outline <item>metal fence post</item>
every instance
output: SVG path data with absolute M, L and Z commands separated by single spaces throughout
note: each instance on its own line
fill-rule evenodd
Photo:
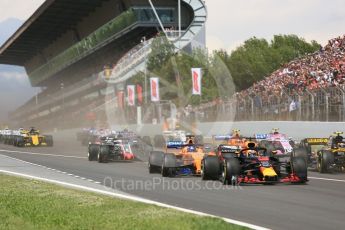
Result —
M 311 96 L 311 105 L 312 103 L 311 108 L 311 115 L 312 113 L 311 121 L 314 121 L 315 119 L 315 99 L 313 93 L 308 90 L 305 91 Z
M 250 97 L 249 97 L 251 105 L 251 120 L 253 121 L 255 117 L 254 116 L 254 100 Z
M 324 93 L 325 97 L 325 113 L 326 113 L 325 115 L 325 119 L 328 123 L 329 119 L 329 110 L 330 112 L 329 105 L 329 97 L 328 92 L 324 89 L 321 88 L 321 91 Z
M 329 119 L 329 97 L 327 93 L 325 95 L 325 99 L 326 113 L 326 120 L 328 123 Z
M 300 95 L 298 95 L 298 115 L 297 120 L 303 120 L 301 119 L 302 115 L 302 100 Z
M 341 100 L 341 104 L 339 106 L 339 121 L 345 121 L 345 92 L 341 87 L 337 86 L 337 88 L 340 92 L 342 95 Z
M 245 114 L 247 103 L 245 98 L 243 101 L 243 105 L 244 111 L 243 109 L 244 113 L 244 116 L 241 116 L 242 118 L 247 119 L 247 117 L 243 117 L 247 115 L 246 112 Z
M 345 94 L 343 90 L 342 93 L 343 91 L 342 102 L 342 114 L 341 121 L 345 121 Z

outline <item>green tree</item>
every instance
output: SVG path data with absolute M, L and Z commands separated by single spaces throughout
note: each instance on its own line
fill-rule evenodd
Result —
M 222 50 L 215 51 L 215 54 L 219 56 L 226 64 L 230 70 L 233 78 L 238 90 L 246 89 L 256 82 L 261 80 L 286 63 L 287 63 L 294 59 L 302 56 L 308 53 L 316 52 L 321 46 L 315 41 L 309 43 L 295 35 L 275 35 L 271 43 L 264 39 L 259 39 L 255 37 L 246 40 L 243 45 L 242 45 L 236 49 L 229 55 L 226 51 Z
M 259 39 L 255 37 L 249 39 L 242 45 L 236 49 L 230 54 L 224 50 L 216 50 L 210 56 L 205 50 L 197 49 L 188 54 L 183 52 L 176 53 L 173 44 L 163 37 L 154 40 L 152 44 L 152 51 L 149 56 L 147 65 L 149 77 L 160 77 L 160 82 L 161 96 L 162 100 L 170 100 L 180 107 L 189 104 L 196 105 L 203 101 L 209 101 L 219 97 L 222 98 L 230 96 L 235 90 L 242 90 L 248 88 L 256 82 L 261 80 L 286 63 L 307 53 L 312 53 L 319 49 L 320 45 L 313 41 L 309 43 L 295 35 L 277 35 L 269 42 L 264 39 Z M 195 67 L 202 68 L 203 75 L 202 82 L 203 87 L 202 96 L 192 96 L 192 89 L 191 68 Z M 143 74 L 138 74 L 128 81 L 132 83 L 138 83 L 143 82 Z
M 165 36 L 161 36 L 155 39 L 154 39 L 151 45 L 152 52 L 150 53 L 148 57 L 147 66 L 148 70 L 152 71 L 154 70 L 161 69 L 174 54 L 174 45 L 170 42 L 168 40 Z

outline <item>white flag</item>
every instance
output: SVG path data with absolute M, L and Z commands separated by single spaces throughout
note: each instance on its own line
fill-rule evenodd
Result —
M 192 94 L 195 95 L 201 95 L 201 86 L 202 88 L 201 84 L 202 74 L 201 68 L 192 68 L 192 75 L 193 89 Z
M 135 85 L 128 85 L 127 88 L 127 93 L 128 105 L 131 106 L 135 106 Z
M 150 78 L 150 82 L 151 94 L 151 100 L 152 102 L 156 102 L 160 101 L 159 86 L 159 78 Z

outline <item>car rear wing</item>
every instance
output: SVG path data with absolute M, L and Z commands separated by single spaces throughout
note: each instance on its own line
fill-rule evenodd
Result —
M 249 137 L 245 136 L 235 137 L 231 135 L 213 135 L 212 138 L 213 141 L 227 141 L 233 139 L 245 139 L 249 141 L 256 141 L 265 140 L 266 138 L 266 136 L 262 135 L 256 135 L 253 137 Z
M 241 149 L 237 146 L 220 146 L 220 149 L 219 149 L 222 154 L 227 153 L 238 153 Z
M 166 143 L 166 147 L 169 149 L 179 149 L 185 146 L 185 143 L 181 141 L 169 141 Z
M 327 138 L 305 138 L 303 142 L 308 144 L 309 145 L 327 145 L 329 141 L 329 139 Z

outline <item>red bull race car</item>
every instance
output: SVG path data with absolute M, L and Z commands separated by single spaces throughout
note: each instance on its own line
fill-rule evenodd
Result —
M 289 161 L 280 161 L 279 157 L 269 155 L 266 148 L 257 147 L 255 143 L 249 143 L 247 147 L 238 151 L 233 149 L 232 157 L 220 157 L 220 155 L 213 156 L 209 155 L 204 158 L 202 162 L 202 179 L 207 180 L 219 180 L 224 184 L 264 184 L 287 183 L 304 183 L 308 181 L 307 174 L 307 163 L 303 157 L 291 157 Z

